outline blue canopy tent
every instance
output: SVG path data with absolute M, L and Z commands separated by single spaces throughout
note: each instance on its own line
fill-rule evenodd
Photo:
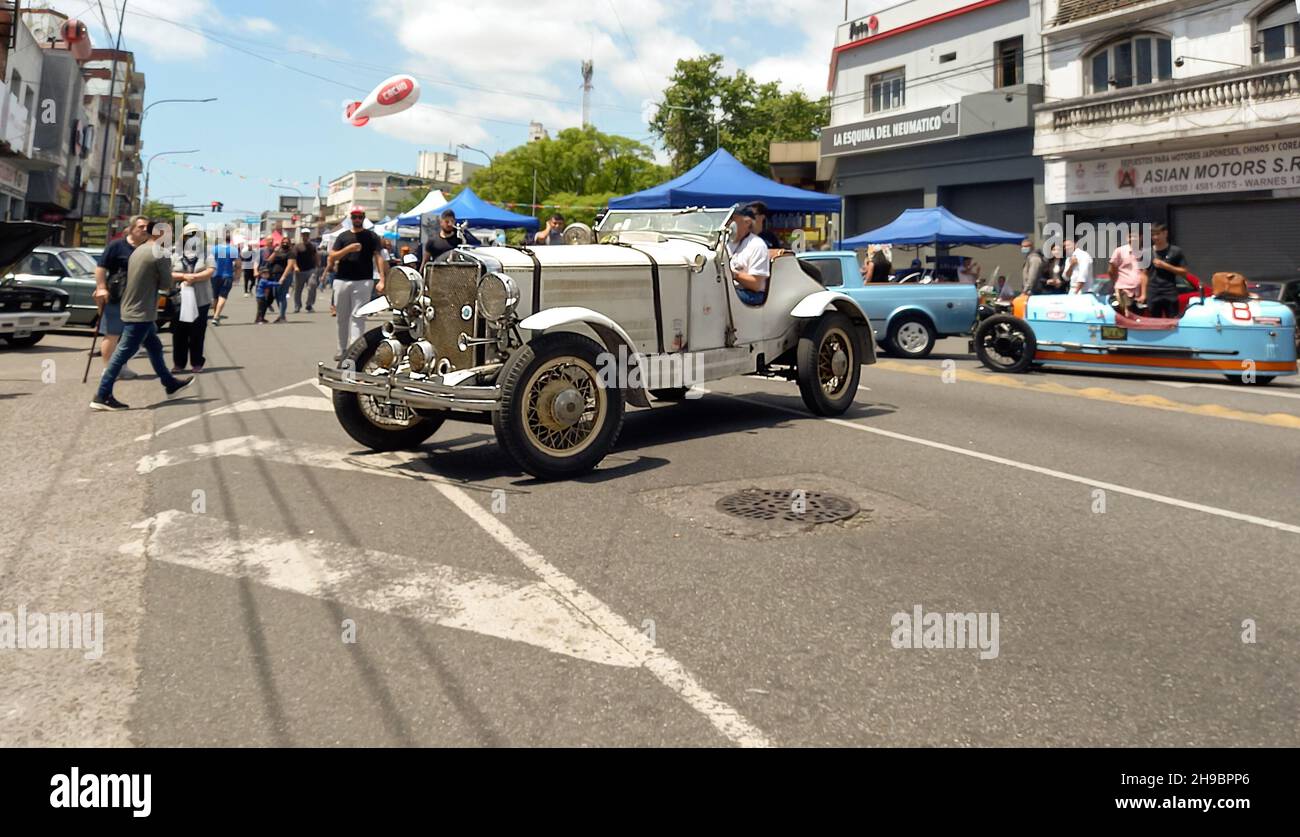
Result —
M 535 232 L 539 227 L 539 222 L 535 217 L 514 213 L 484 201 L 467 186 L 459 195 L 435 211 L 436 216 L 447 210 L 453 210 L 458 222 L 468 222 L 471 226 L 495 228 L 523 228 Z
M 987 246 L 1002 244 L 1019 244 L 1024 238 L 1024 234 L 1005 231 L 959 218 L 943 207 L 906 209 L 893 221 L 886 225 L 842 241 L 840 245 L 841 249 L 855 249 L 877 244 L 888 244 L 902 246 L 929 246 L 944 247 L 962 245 Z
M 611 200 L 609 209 L 650 209 L 700 207 L 722 207 L 759 200 L 763 201 L 771 212 L 840 213 L 842 201 L 840 196 L 813 192 L 782 184 L 755 173 L 723 149 L 719 149 L 686 173 L 658 186 Z

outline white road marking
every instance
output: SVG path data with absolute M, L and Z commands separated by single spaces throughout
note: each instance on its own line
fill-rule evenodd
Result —
M 311 378 L 241 400 L 228 405 L 224 405 L 168 424 L 153 432 L 136 437 L 134 441 L 148 441 L 171 431 L 198 421 L 209 416 L 227 412 L 232 412 L 242 405 L 262 400 L 274 395 L 312 383 L 316 383 L 316 378 Z
M 1257 516 L 1232 511 L 1124 486 L 1013 460 L 974 450 L 835 418 L 824 418 L 820 420 L 852 429 L 1014 468 L 1176 507 L 1295 534 L 1300 534 L 1300 526 Z M 746 396 L 729 394 L 730 397 L 800 416 L 809 416 L 806 412 Z
M 1154 380 L 1150 382 L 1173 388 L 1182 389 L 1197 387 L 1243 394 L 1248 394 L 1296 399 L 1300 399 L 1300 393 L 1283 391 L 1273 387 L 1244 386 L 1236 385 L 1193 382 L 1179 382 Z
M 594 663 L 629 668 L 641 665 L 643 661 L 576 609 L 548 584 L 431 563 L 425 560 L 312 539 L 293 539 L 240 527 L 238 539 L 232 539 L 226 522 L 206 516 L 169 509 L 134 526 L 142 531 L 142 541 L 122 547 L 136 555 L 142 550 L 149 559 L 235 578 L 244 578 L 280 590 L 336 601 L 346 605 L 526 644 Z
M 740 746 L 759 747 L 773 746 L 769 738 L 732 707 L 702 686 L 689 671 L 641 632 L 553 565 L 459 487 L 451 485 L 429 468 L 426 454 L 411 452 L 355 455 L 337 449 L 303 443 L 243 436 L 152 454 L 139 459 L 136 473 L 147 474 L 161 468 L 227 456 L 251 457 L 294 465 L 352 471 L 428 482 L 574 608 L 578 610 L 635 658 L 637 665 L 642 666 L 709 721 L 726 738 Z

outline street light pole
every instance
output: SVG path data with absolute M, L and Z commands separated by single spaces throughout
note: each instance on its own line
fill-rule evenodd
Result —
M 157 153 L 149 157 L 146 161 L 146 175 L 143 195 L 141 203 L 141 209 L 142 213 L 148 202 L 148 197 L 150 177 L 150 169 L 152 161 L 158 157 L 162 156 L 198 153 L 198 149 L 192 150 L 166 151 Z
M 184 99 L 182 98 L 158 100 L 151 103 L 144 108 L 141 115 L 141 128 L 143 127 L 143 123 L 150 109 L 157 105 L 167 103 L 208 103 L 218 101 L 218 97 L 212 97 L 201 99 Z
M 458 148 L 476 152 L 482 154 L 488 162 L 489 168 L 492 164 L 492 158 L 483 150 L 461 143 L 457 146 Z

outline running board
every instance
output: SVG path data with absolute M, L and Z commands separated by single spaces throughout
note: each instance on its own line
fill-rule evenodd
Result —
M 1236 350 L 1195 349 L 1190 347 L 1172 347 L 1153 345 L 1127 344 L 1085 344 L 1073 342 L 1054 342 L 1038 341 L 1037 347 L 1060 348 L 1075 350 L 1091 350 L 1107 353 L 1115 352 L 1122 353 L 1156 353 L 1190 355 L 1214 355 L 1235 356 L 1240 353 Z

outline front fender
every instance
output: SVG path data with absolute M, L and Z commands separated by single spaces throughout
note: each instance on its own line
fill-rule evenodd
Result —
M 822 290 L 810 294 L 801 299 L 791 311 L 791 317 L 803 319 L 815 319 L 832 309 L 836 310 L 847 315 L 857 328 L 863 364 L 871 364 L 876 362 L 874 337 L 869 318 L 863 309 L 856 300 L 844 293 L 827 290 Z
M 609 317 L 591 309 L 583 307 L 571 306 L 545 309 L 527 317 L 518 325 L 521 330 L 542 332 L 563 326 L 580 323 L 592 328 L 610 353 L 617 355 L 620 346 L 626 347 L 626 356 L 634 359 L 637 355 L 635 345 L 625 330 Z M 628 388 L 624 393 L 627 400 L 636 406 L 650 407 L 649 394 L 642 388 Z

